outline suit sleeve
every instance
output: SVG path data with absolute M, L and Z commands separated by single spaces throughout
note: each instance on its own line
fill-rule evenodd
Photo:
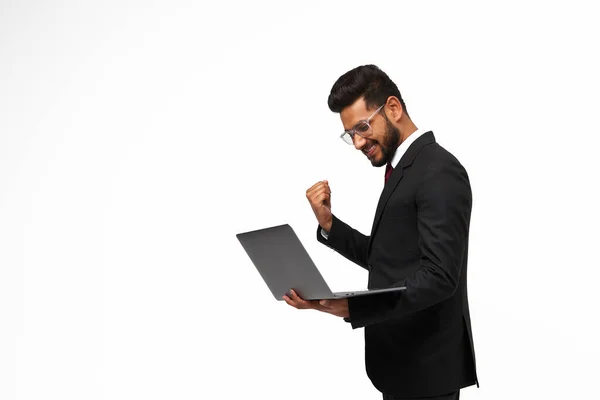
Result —
M 339 253 L 349 260 L 368 270 L 367 257 L 367 253 L 369 241 L 369 237 L 352 228 L 333 215 L 332 227 L 326 240 L 321 233 L 320 225 L 317 230 L 317 240 Z
M 462 264 L 467 241 L 472 203 L 472 196 L 467 173 L 457 160 L 451 163 L 431 165 L 417 191 L 417 225 L 421 258 L 420 267 L 411 275 L 391 286 L 404 286 L 408 288 L 401 292 L 380 294 L 351 298 L 349 300 L 350 321 L 354 329 L 396 318 L 425 309 L 448 298 L 454 294 L 459 284 Z

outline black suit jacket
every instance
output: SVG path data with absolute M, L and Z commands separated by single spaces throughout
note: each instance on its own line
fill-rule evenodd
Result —
M 370 237 L 353 229 L 335 216 L 327 240 L 317 231 L 318 240 L 369 271 L 368 289 L 407 286 L 406 291 L 349 298 L 350 321 L 353 328 L 365 327 L 366 372 L 376 388 L 384 393 L 404 397 L 437 396 L 477 383 L 474 351 L 467 295 L 467 269 L 468 241 L 472 196 L 467 172 L 456 158 L 437 143 L 432 132 L 427 132 L 412 143 L 392 173 L 381 194 Z

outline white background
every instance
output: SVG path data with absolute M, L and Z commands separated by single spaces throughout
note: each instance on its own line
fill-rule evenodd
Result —
M 439 143 L 459 158 L 469 173 L 474 194 L 469 261 L 469 293 L 481 389 L 464 389 L 461 399 L 597 399 L 600 350 L 598 316 L 598 133 L 599 97 L 598 22 L 591 2 L 419 2 L 274 2 L 122 1 L 2 1 L 0 7 L 0 399 L 380 399 L 363 370 L 363 332 L 330 315 L 295 310 L 275 300 L 235 238 L 235 233 L 288 222 L 293 226 L 334 291 L 366 288 L 366 272 L 315 241 L 315 222 L 304 191 L 318 180 L 330 180 L 334 213 L 356 228 L 368 234 L 383 181 L 383 169 L 372 168 L 366 158 L 339 140 L 340 120 L 325 104 L 332 84 L 344 72 L 361 64 L 376 63 L 397 83 L 416 126 L 433 130 Z

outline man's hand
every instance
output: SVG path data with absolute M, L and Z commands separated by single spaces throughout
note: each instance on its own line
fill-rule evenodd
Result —
M 345 318 L 349 317 L 348 300 L 346 299 L 322 300 L 303 300 L 292 288 L 291 292 L 291 298 L 284 294 L 283 298 L 287 304 L 298 309 L 313 309 L 340 317 Z
M 317 219 L 319 224 L 326 232 L 330 232 L 332 223 L 331 200 L 331 192 L 327 180 L 318 182 L 306 191 L 306 196 L 309 201 L 313 211 Z

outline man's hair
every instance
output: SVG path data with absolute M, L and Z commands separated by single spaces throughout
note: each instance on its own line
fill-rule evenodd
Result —
M 406 107 L 399 90 L 395 83 L 390 79 L 386 73 L 374 65 L 364 65 L 355 68 L 345 73 L 336 81 L 331 90 L 328 100 L 328 106 L 332 112 L 339 113 L 346 107 L 352 104 L 362 96 L 368 109 L 373 109 L 385 104 L 389 96 L 393 96 L 397 97 L 402 106 L 404 113 L 408 114 Z

